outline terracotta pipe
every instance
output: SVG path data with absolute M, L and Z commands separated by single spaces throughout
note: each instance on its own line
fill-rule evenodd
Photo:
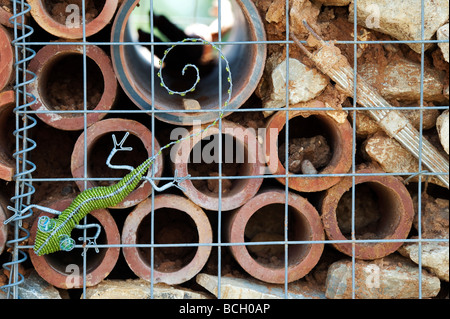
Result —
M 13 15 L 14 10 L 13 3 L 8 1 L 8 3 L 4 6 L 0 6 L 0 24 L 5 26 L 6 27 L 10 28 L 14 28 L 14 24 L 10 22 L 10 19 Z M 21 29 L 21 25 L 22 17 L 18 15 L 17 20 L 17 25 L 18 29 Z M 21 6 L 18 2 L 16 11 L 18 12 L 21 10 Z M 26 17 L 25 21 L 29 20 Z
M 320 174 L 344 174 L 348 172 L 352 164 L 352 128 L 349 122 L 345 118 L 339 122 L 324 112 L 326 111 L 309 111 L 298 110 L 296 111 L 289 111 L 288 119 L 290 122 L 295 118 L 300 117 L 305 118 L 305 123 L 313 119 L 318 121 L 322 127 L 316 134 L 320 134 L 323 132 L 328 135 L 327 141 L 330 146 L 332 154 L 331 159 L 325 167 L 317 172 Z M 284 142 L 286 136 L 279 135 L 286 123 L 286 111 L 279 111 L 270 118 L 266 127 L 266 134 L 264 144 L 266 157 L 268 160 L 268 167 L 272 174 L 277 175 L 283 175 L 287 173 L 283 163 L 279 159 L 278 147 Z M 308 177 L 289 177 L 289 188 L 302 192 L 315 192 L 324 190 L 334 185 L 342 179 L 342 176 L 328 176 Z M 314 108 L 326 107 L 321 101 L 312 101 L 307 103 L 307 107 Z M 276 179 L 284 185 L 286 180 L 283 176 Z M 289 126 L 292 131 L 293 126 L 291 123 Z M 301 134 L 310 134 L 308 131 Z M 280 137 L 280 145 L 277 143 Z M 293 138 L 292 133 L 289 138 Z
M 133 120 L 121 119 L 107 119 L 95 123 L 86 130 L 87 138 L 87 145 L 85 149 L 84 145 L 84 133 L 82 133 L 75 143 L 71 161 L 71 170 L 74 178 L 84 178 L 85 165 L 84 160 L 84 150 L 87 149 L 87 178 L 105 177 L 109 178 L 114 177 L 121 178 L 126 175 L 129 171 L 125 170 L 112 170 L 107 167 L 106 162 L 108 156 L 113 148 L 112 134 L 116 134 L 117 140 L 120 141 L 125 133 L 129 131 L 130 135 L 125 142 L 125 146 L 130 146 L 134 149 L 130 152 L 121 152 L 117 153 L 112 161 L 113 164 L 120 165 L 126 165 L 136 167 L 146 160 L 147 158 L 152 156 L 152 142 L 154 139 L 154 155 L 158 152 L 160 148 L 158 141 L 152 137 L 151 132 L 143 125 Z M 109 208 L 124 208 L 134 206 L 148 197 L 151 193 L 151 186 L 148 181 L 144 181 L 120 203 L 117 206 Z M 163 169 L 163 162 L 162 157 L 158 156 L 153 165 L 154 173 L 155 178 L 161 177 Z M 87 188 L 102 185 L 98 182 L 87 180 Z M 80 191 L 84 190 L 84 181 L 79 179 L 76 183 Z M 152 176 L 151 169 L 146 176 Z M 158 184 L 158 180 L 155 180 L 155 184 Z M 116 181 L 110 183 L 116 183 Z
M 14 91 L 5 91 L 0 93 L 0 164 L 0 179 L 8 181 L 12 181 L 13 177 L 15 173 L 15 161 L 12 156 L 12 145 L 14 125 L 15 121 L 14 118 L 13 110 L 15 106 L 15 95 Z M 8 126 L 10 126 L 10 131 Z
M 37 272 L 42 278 L 55 287 L 64 289 L 83 288 L 83 263 L 82 250 L 75 248 L 70 252 L 58 252 L 42 256 L 37 256 L 31 248 L 29 253 L 32 264 Z M 86 287 L 95 286 L 108 276 L 116 264 L 119 256 L 120 251 L 120 247 L 111 247 L 107 248 L 99 248 L 99 253 L 95 252 L 94 248 L 88 249 L 86 259 Z M 87 223 L 99 223 L 102 227 L 101 233 L 97 241 L 97 245 L 116 245 L 120 244 L 120 235 L 116 224 L 110 213 L 106 209 L 102 209 L 91 212 L 87 217 Z M 54 198 L 40 205 L 61 211 L 68 207 L 74 198 Z M 36 214 L 30 233 L 31 238 L 33 245 L 36 234 L 38 217 L 44 216 L 55 217 L 51 214 L 43 212 Z M 76 240 L 83 235 L 83 231 L 79 230 L 74 230 L 71 235 Z
M 4 225 L 4 221 L 10 216 L 7 216 L 7 208 L 8 204 L 7 200 L 2 196 L 4 195 L 0 193 L 0 255 L 1 255 L 5 247 L 6 241 L 7 241 L 8 231 L 8 226 Z
M 378 210 L 375 213 L 379 219 L 372 225 L 373 229 L 369 230 L 364 234 L 356 234 L 356 239 L 381 239 L 385 240 L 394 239 L 406 239 L 410 231 L 414 216 L 413 203 L 410 195 L 403 183 L 393 176 L 386 175 L 381 171 L 368 168 L 362 168 L 356 171 L 356 174 L 375 174 L 380 173 L 380 175 L 372 176 L 355 176 L 355 185 L 366 184 L 376 195 L 376 200 L 378 204 Z M 322 201 L 320 210 L 322 215 L 323 224 L 327 235 L 330 240 L 348 240 L 349 238 L 344 235 L 336 212 L 339 205 L 343 205 L 340 201 L 344 194 L 352 189 L 352 177 L 349 176 L 328 190 L 326 192 Z M 360 259 L 375 259 L 384 257 L 397 250 L 404 243 L 400 242 L 379 242 L 377 243 L 355 243 L 355 258 Z M 333 246 L 338 250 L 352 257 L 352 243 L 334 243 Z M 358 215 L 358 206 L 355 206 L 355 220 Z M 362 196 L 356 188 L 355 197 Z M 358 232 L 357 228 L 355 224 L 355 231 Z M 368 201 L 366 198 L 366 206 Z
M 208 218 L 201 208 L 182 196 L 167 194 L 161 194 L 154 197 L 154 244 L 186 244 L 191 243 L 208 244 L 212 243 L 212 230 Z M 211 251 L 211 245 L 194 247 L 155 247 L 153 251 L 154 257 L 154 268 L 153 273 L 154 283 L 163 282 L 167 284 L 180 284 L 193 278 L 205 266 Z M 127 218 L 122 231 L 122 241 L 123 245 L 151 244 L 151 231 L 152 201 L 150 198 L 137 205 Z M 151 248 L 132 247 L 123 247 L 123 254 L 129 266 L 136 275 L 147 281 L 151 281 Z
M 31 6 L 31 15 L 42 28 L 48 32 L 58 37 L 66 39 L 83 39 L 82 10 L 82 6 L 81 1 L 69 1 L 66 3 L 59 3 L 55 5 L 55 1 L 50 3 L 54 6 L 46 5 L 46 1 L 40 0 L 29 0 L 28 2 Z M 86 1 L 86 14 L 85 35 L 88 37 L 98 32 L 111 22 L 118 5 L 118 0 L 104 0 L 104 5 L 100 8 L 95 8 L 97 14 L 90 12 L 89 5 L 94 2 Z M 67 6 L 74 3 L 77 7 L 69 7 Z
M 13 69 L 14 58 L 13 49 L 11 45 L 11 36 L 8 30 L 4 28 L 4 27 L 0 25 L 0 92 L 10 83 L 11 83 L 14 78 L 14 74 Z
M 84 117 L 82 113 L 55 113 L 51 111 L 66 110 L 83 110 L 84 97 L 83 84 L 83 48 L 79 45 L 48 45 L 39 50 L 29 65 L 28 70 L 36 74 L 36 79 L 29 84 L 29 92 L 35 96 L 36 102 L 31 105 L 32 110 L 46 111 L 42 113 L 37 113 L 38 117 L 48 125 L 63 130 L 80 130 L 84 128 Z M 101 48 L 93 45 L 86 45 L 87 110 L 106 111 L 111 109 L 116 99 L 117 91 L 117 82 L 109 58 Z M 102 119 L 107 113 L 88 113 L 86 115 L 87 127 Z
M 262 152 L 254 131 L 229 121 L 222 120 L 222 137 L 227 137 L 222 143 L 222 162 L 222 184 L 221 209 L 227 211 L 240 207 L 254 196 L 258 191 L 264 178 L 233 179 L 226 179 L 226 175 L 231 176 L 254 176 L 264 174 L 264 168 Z M 171 154 L 175 169 L 178 171 L 178 176 L 185 176 L 189 174 L 194 177 L 203 177 L 218 176 L 219 163 L 218 158 L 219 149 L 218 138 L 220 131 L 218 125 L 208 129 L 205 133 L 183 141 L 175 145 Z M 189 179 L 181 184 L 185 189 L 184 194 L 196 204 L 208 210 L 219 210 L 219 199 L 218 194 L 219 176 L 214 179 L 200 181 Z M 194 126 L 192 130 L 184 132 L 184 136 L 192 134 L 202 128 Z M 213 158 L 205 158 L 211 153 L 218 154 Z M 211 144 L 211 152 L 205 152 L 206 148 L 210 149 Z M 204 163 L 212 163 L 212 168 Z M 231 136 L 236 144 L 230 142 Z M 233 158 L 226 157 L 233 154 Z
M 157 75 L 159 69 L 155 68 L 154 77 L 154 109 L 168 111 L 155 113 L 156 117 L 163 121 L 179 125 L 191 125 L 196 121 L 203 123 L 209 123 L 218 117 L 218 112 L 175 112 L 184 109 L 186 99 L 200 105 L 201 109 L 219 110 L 219 68 L 217 63 L 213 67 L 207 74 L 202 75 L 195 91 L 183 97 L 176 95 L 169 95 L 165 89 L 159 85 L 160 81 Z M 114 68 L 120 84 L 128 96 L 140 109 L 152 110 L 151 73 L 152 64 L 140 51 L 141 47 L 134 45 L 111 45 L 111 54 Z M 233 94 L 227 109 L 237 109 L 249 98 L 255 89 L 263 73 L 266 56 L 266 46 L 263 42 L 256 44 L 234 45 L 223 46 L 223 52 L 230 64 L 233 86 Z M 263 24 L 256 8 L 252 1 L 246 0 L 232 1 L 232 10 L 235 16 L 235 24 L 230 31 L 230 35 L 227 41 L 264 41 L 266 38 Z M 122 42 L 137 41 L 137 30 L 132 30 L 128 21 L 131 13 L 140 0 L 125 0 L 117 12 L 112 29 L 111 42 Z M 171 87 L 189 82 L 177 69 L 174 76 L 165 75 L 164 81 Z M 222 93 L 222 101 L 225 102 L 228 96 L 226 64 L 221 62 L 223 82 Z M 196 79 L 192 78 L 192 85 Z
M 229 243 L 244 243 L 249 230 L 248 226 L 253 222 L 253 229 L 259 229 L 259 233 L 252 237 L 254 242 L 265 241 L 284 241 L 285 210 L 286 196 L 284 191 L 278 190 L 267 190 L 258 194 L 240 208 L 233 212 L 228 221 L 225 234 Z M 288 230 L 292 235 L 288 236 L 288 241 L 324 241 L 323 227 L 318 212 L 306 199 L 294 193 L 288 192 L 288 203 L 290 214 L 288 218 Z M 285 279 L 284 250 L 284 245 L 272 246 L 276 249 L 281 249 L 281 255 L 276 258 L 270 253 L 262 259 L 251 253 L 255 249 L 248 245 L 230 246 L 231 253 L 239 264 L 252 276 L 260 280 L 271 283 L 284 283 Z M 288 283 L 297 280 L 308 274 L 317 263 L 323 251 L 323 243 L 312 244 L 290 244 L 288 250 Z M 269 231 L 275 224 L 279 226 L 277 235 Z M 272 239 L 261 240 L 259 235 L 268 233 Z M 252 221 L 252 216 L 256 217 L 259 213 L 259 225 Z

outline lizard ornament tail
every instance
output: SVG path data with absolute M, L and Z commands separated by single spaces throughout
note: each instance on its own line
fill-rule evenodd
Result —
M 96 240 L 100 234 L 102 228 L 97 224 L 90 224 L 80 225 L 80 221 L 92 211 L 115 206 L 137 187 L 138 183 L 143 179 L 149 182 L 156 191 L 163 191 L 173 186 L 184 189 L 179 185 L 191 175 L 179 178 L 175 170 L 174 180 L 160 187 L 156 186 L 150 177 L 145 176 L 157 157 L 161 155 L 163 150 L 177 143 L 201 134 L 217 124 L 224 114 L 224 110 L 220 108 L 218 117 L 209 125 L 193 134 L 169 143 L 161 148 L 155 155 L 149 158 L 136 168 L 125 165 L 111 165 L 111 158 L 119 151 L 132 151 L 131 147 L 124 147 L 123 145 L 129 133 L 127 132 L 121 141 L 117 142 L 116 138 L 113 134 L 114 147 L 109 156 L 106 163 L 112 169 L 130 169 L 129 173 L 114 185 L 89 188 L 78 194 L 69 206 L 62 212 L 38 205 L 30 205 L 20 211 L 16 211 L 11 207 L 7 207 L 16 213 L 3 223 L 7 224 L 33 208 L 58 216 L 54 218 L 42 215 L 38 220 L 37 230 L 34 247 L 34 252 L 40 256 L 58 251 L 71 251 L 76 245 L 75 239 L 71 238 L 71 233 L 74 228 L 83 229 L 96 228 L 96 234 L 91 237 L 79 237 L 80 241 L 87 240 L 87 247 L 92 246 L 98 251 Z M 176 45 L 188 42 L 200 45 L 211 45 L 218 53 L 220 58 L 226 62 L 227 80 L 229 84 L 228 97 L 224 104 L 225 109 L 231 100 L 232 92 L 232 83 L 230 67 L 228 61 L 217 46 L 207 41 L 196 38 L 188 38 L 167 49 L 161 61 L 161 67 L 158 75 L 161 81 L 161 86 L 165 88 L 170 95 L 176 94 L 183 96 L 193 91 L 200 80 L 200 75 L 197 66 L 188 63 L 182 70 L 182 76 L 188 67 L 196 68 L 197 76 L 194 86 L 185 91 L 174 91 L 167 87 L 163 79 L 163 66 L 166 56 Z

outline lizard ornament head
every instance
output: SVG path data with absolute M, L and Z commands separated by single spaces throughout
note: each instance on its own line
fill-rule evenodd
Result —
M 64 227 L 58 227 L 58 220 L 47 216 L 42 216 L 38 218 L 36 238 L 34 248 L 34 252 L 39 256 L 40 256 L 58 251 L 70 251 L 75 247 L 75 242 L 68 234 L 64 233 Z

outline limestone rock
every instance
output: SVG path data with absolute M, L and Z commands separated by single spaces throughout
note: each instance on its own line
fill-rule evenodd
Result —
M 408 259 L 397 255 L 391 255 L 382 259 L 370 261 L 355 260 L 355 298 L 360 299 L 413 299 L 419 297 L 419 290 L 418 286 L 419 270 L 418 266 L 413 263 Z M 342 260 L 334 263 L 329 267 L 326 283 L 326 297 L 332 299 L 348 299 L 352 298 L 352 260 Z M 440 280 L 436 277 L 422 270 L 422 298 L 428 298 L 436 296 L 440 290 Z
M 449 236 L 449 199 L 434 198 L 427 194 L 421 195 L 421 232 L 423 241 L 421 245 L 421 260 L 422 266 L 437 276 L 442 280 L 449 281 L 449 244 L 448 240 Z M 419 264 L 419 243 L 405 243 L 398 251 L 404 256 L 409 258 L 417 264 Z M 418 230 L 418 216 L 419 212 L 418 207 L 418 199 L 416 194 L 413 199 L 416 216 L 413 224 L 416 230 Z M 431 241 L 427 242 L 426 239 L 443 239 L 443 241 Z
M 376 122 L 366 112 L 362 111 L 357 111 L 356 121 L 356 131 L 357 135 L 362 136 L 368 136 L 376 133 L 382 130 Z M 431 108 L 424 108 L 422 111 L 422 126 L 423 130 L 427 130 L 432 128 L 436 125 L 436 121 L 439 115 L 439 111 L 435 109 Z M 420 110 L 399 110 L 403 115 L 407 117 L 413 126 L 418 130 L 420 130 L 420 124 L 421 126 L 420 117 Z M 350 115 L 353 119 L 353 112 L 349 112 Z M 417 103 L 414 105 L 417 106 Z
M 267 11 L 266 16 L 265 18 L 267 22 L 272 23 L 277 23 L 284 22 L 285 16 L 285 9 L 286 1 L 284 0 L 276 0 L 272 2 Z
M 442 280 L 449 281 L 449 242 L 425 242 L 427 241 L 421 243 L 421 260 L 422 266 L 428 270 Z M 408 257 L 417 264 L 419 264 L 419 243 L 406 243 L 398 250 L 403 256 Z
M 299 38 L 308 37 L 309 33 L 304 26 L 303 21 L 304 19 L 310 26 L 315 27 L 317 24 L 317 17 L 319 16 L 321 9 L 321 4 L 307 0 L 291 0 L 291 7 L 289 12 L 290 30 L 292 32 Z
M 438 29 L 437 34 L 437 39 L 440 40 L 449 40 L 449 22 Z M 446 43 L 438 43 L 438 45 L 440 48 L 443 54 L 444 58 L 448 63 L 449 61 L 449 44 L 448 42 Z
M 427 194 L 423 194 L 421 197 L 421 226 L 422 238 L 432 239 L 435 238 L 449 238 L 449 199 L 434 198 Z M 418 223 L 418 199 L 416 194 L 413 198 L 413 202 L 415 211 L 415 217 L 413 225 L 417 231 L 419 230 Z
M 441 143 L 445 151 L 449 154 L 449 110 L 446 110 L 438 117 L 436 122 L 436 126 Z
M 416 102 L 420 100 L 421 78 L 421 64 L 402 58 L 395 58 L 385 66 L 381 66 L 375 61 L 370 61 L 363 64 L 359 65 L 358 70 L 359 74 L 386 99 L 407 102 Z M 425 101 L 444 101 L 443 90 L 444 88 L 443 84 L 444 80 L 443 73 L 430 68 L 425 68 L 424 73 L 424 95 L 423 97 Z
M 253 279 L 236 278 L 232 277 L 224 276 L 221 279 L 221 292 L 220 297 L 224 299 L 286 299 L 284 285 L 269 284 Z M 290 299 L 325 299 L 324 293 L 318 289 L 312 288 L 302 280 L 289 284 L 287 297 Z M 215 295 L 218 296 L 218 278 L 219 277 L 202 273 L 197 275 L 196 282 Z
M 18 287 L 18 297 L 21 299 L 62 299 L 60 292 L 56 288 L 49 284 L 37 274 L 37 272 L 33 270 L 29 275 L 25 276 L 24 280 Z M 6 295 L 0 289 L 0 299 L 4 299 Z
M 301 102 L 305 102 L 313 99 L 321 93 L 326 88 L 328 81 L 326 77 L 315 69 L 311 69 L 307 67 L 298 60 L 293 58 L 289 58 L 289 72 L 287 77 L 287 64 L 286 60 L 280 63 L 273 71 L 271 75 L 273 89 L 272 90 L 269 100 L 264 103 L 264 108 L 281 108 L 286 106 L 286 80 L 288 83 L 289 88 L 288 97 L 288 103 L 292 105 Z M 273 111 L 265 111 L 265 117 L 273 113 Z
M 151 299 L 151 290 L 150 283 L 141 279 L 129 279 L 127 280 L 104 280 L 96 286 L 86 288 L 86 299 Z M 196 292 L 185 288 L 175 287 L 160 283 L 154 285 L 153 290 L 153 299 L 210 299 L 206 294 L 200 292 Z
M 369 156 L 371 160 L 379 164 L 384 171 L 390 173 L 410 173 L 419 171 L 419 164 L 417 159 L 408 151 L 404 148 L 394 139 L 382 133 L 377 133 L 377 134 L 367 139 L 363 146 L 363 152 Z M 446 187 L 439 179 L 430 175 L 429 182 L 445 187 Z M 418 176 L 410 179 L 411 182 L 418 180 Z
M 367 28 L 375 30 L 389 35 L 399 40 L 422 40 L 421 27 L 422 16 L 421 11 L 421 0 L 394 1 L 390 0 L 358 0 L 357 5 L 357 19 L 359 24 Z M 425 0 L 424 17 L 424 39 L 429 40 L 433 37 L 438 29 L 449 20 L 449 0 Z M 408 45 L 415 51 L 421 53 L 421 43 L 409 43 Z M 354 11 L 354 6 L 353 1 L 350 5 L 349 21 L 353 23 Z M 431 44 L 426 44 L 425 49 L 431 48 Z

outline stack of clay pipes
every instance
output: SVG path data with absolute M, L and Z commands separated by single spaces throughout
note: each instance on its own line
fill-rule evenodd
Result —
M 92 212 L 88 218 L 102 225 L 102 234 L 96 244 L 112 246 L 88 251 L 86 286 L 93 286 L 104 280 L 115 267 L 121 250 L 132 272 L 145 280 L 175 284 L 187 281 L 199 273 L 208 261 L 216 235 L 208 216 L 221 216 L 224 232 L 220 242 L 229 244 L 231 254 L 244 270 L 257 279 L 272 283 L 283 283 L 285 279 L 285 264 L 259 260 L 246 244 L 246 229 L 252 217 L 261 211 L 279 212 L 280 222 L 284 225 L 285 209 L 289 210 L 289 240 L 299 243 L 288 245 L 287 280 L 291 282 L 302 278 L 313 269 L 321 258 L 327 238 L 341 253 L 360 259 L 374 259 L 383 257 L 397 250 L 409 233 L 413 219 L 413 207 L 410 194 L 400 180 L 368 166 L 356 169 L 356 177 L 345 175 L 352 170 L 353 148 L 352 126 L 348 120 L 336 120 L 320 109 L 325 107 L 321 101 L 311 101 L 309 105 L 317 111 L 278 111 L 265 122 L 264 134 L 259 134 L 232 120 L 242 106 L 256 108 L 251 98 L 263 74 L 266 58 L 265 29 L 257 10 L 251 1 L 237 1 L 232 5 L 236 24 L 228 37 L 230 41 L 256 41 L 249 44 L 224 46 L 224 53 L 229 61 L 233 78 L 233 94 L 223 120 L 204 134 L 177 144 L 166 156 L 159 157 L 148 174 L 162 185 L 177 171 L 178 176 L 193 176 L 182 184 L 184 192 L 175 189 L 159 194 L 153 193 L 149 182 L 143 182 L 118 206 Z M 191 134 L 200 125 L 211 123 L 218 116 L 219 104 L 226 97 L 226 87 L 219 88 L 217 79 L 226 73 L 215 64 L 191 96 L 182 97 L 168 94 L 161 86 L 147 59 L 140 53 L 141 46 L 127 43 L 135 40 L 128 19 L 139 0 L 106 0 L 93 18 L 85 24 L 85 28 L 62 25 L 41 0 L 28 0 L 31 7 L 30 21 L 35 21 L 35 32 L 55 42 L 40 46 L 27 68 L 37 77 L 26 89 L 37 98 L 31 107 L 39 121 L 36 130 L 37 149 L 30 155 L 37 166 L 36 176 L 43 178 L 67 177 L 75 182 L 55 182 L 58 186 L 44 193 L 45 181 L 35 185 L 37 190 L 32 202 L 59 210 L 66 208 L 77 193 L 87 188 L 107 184 L 112 172 L 106 169 L 106 159 L 112 147 L 111 135 L 131 134 L 126 144 L 134 149 L 116 160 L 124 165 L 137 165 L 167 143 L 171 130 Z M 325 132 L 332 151 L 328 164 L 312 176 L 292 175 L 280 160 L 278 142 L 283 136 L 286 124 L 300 119 L 305 126 L 311 120 Z M 379 200 L 381 220 L 375 234 L 376 238 L 394 241 L 375 243 L 350 243 L 339 227 L 336 212 L 341 198 L 353 185 L 367 184 L 376 193 Z M 11 26 L 0 7 L 0 91 L 0 179 L 12 182 L 14 170 L 10 140 L 14 126 L 13 58 L 11 39 Z M 188 160 L 193 152 L 202 152 L 201 143 L 219 134 L 231 136 L 244 159 L 231 176 L 212 174 L 203 179 L 214 188 L 221 180 L 223 192 L 221 196 L 197 181 L 202 180 Z M 59 288 L 80 288 L 84 281 L 76 280 L 68 287 L 66 268 L 69 263 L 81 263 L 80 253 L 76 249 L 69 253 L 58 253 L 40 257 L 31 250 L 29 254 L 34 268 L 46 281 Z M 151 264 L 147 248 L 139 245 L 151 243 L 152 235 L 156 242 L 185 244 L 188 239 L 200 245 L 190 255 L 186 263 L 179 265 L 155 255 L 155 262 Z M 86 56 L 88 110 L 70 108 L 74 99 L 83 101 L 83 91 L 79 90 L 84 51 Z M 28 245 L 32 245 L 36 230 L 37 217 L 46 213 L 36 211 L 30 223 L 31 235 Z M 0 223 L 10 214 L 6 209 L 8 193 L 0 203 Z M 0 225 L 0 254 L 4 247 L 7 228 Z M 121 212 L 126 212 L 126 219 L 120 227 L 114 218 Z M 171 85 L 180 85 L 179 75 L 167 75 Z M 112 44 L 106 46 L 88 44 L 99 39 Z M 317 193 L 321 199 L 313 204 L 308 195 Z M 58 43 L 83 41 L 87 45 Z M 38 132 L 50 132 L 46 141 Z M 59 169 L 69 175 L 55 176 Z M 161 217 L 158 210 L 168 216 Z

